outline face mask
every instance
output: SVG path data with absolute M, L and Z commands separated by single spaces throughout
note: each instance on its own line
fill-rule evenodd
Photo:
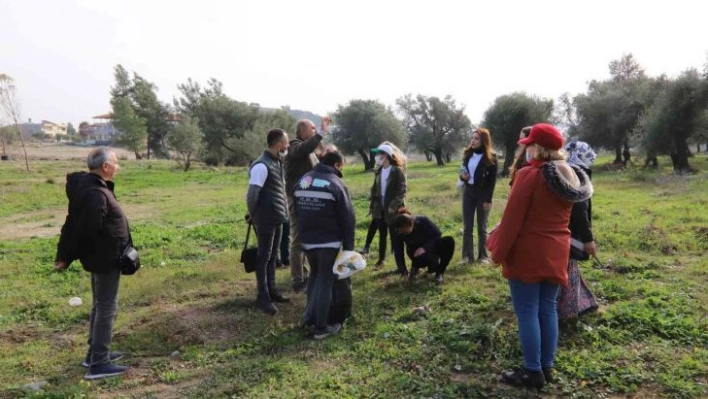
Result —
M 288 150 L 283 150 L 285 151 L 280 151 L 279 154 L 280 158 L 285 158 L 287 156 L 288 152 Z
M 377 156 L 375 160 L 376 165 L 381 166 L 383 163 L 383 158 L 381 156 Z
M 526 151 L 525 156 L 526 162 L 529 163 L 535 158 L 534 155 L 531 154 L 530 151 Z

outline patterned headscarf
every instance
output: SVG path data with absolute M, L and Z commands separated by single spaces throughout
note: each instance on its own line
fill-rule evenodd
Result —
M 579 166 L 590 169 L 591 164 L 596 160 L 596 155 L 590 146 L 590 145 L 585 142 L 579 141 L 573 141 L 566 144 L 565 149 L 568 155 L 566 160 L 570 164 Z

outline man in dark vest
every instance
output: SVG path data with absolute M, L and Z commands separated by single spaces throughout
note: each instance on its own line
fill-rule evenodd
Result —
M 329 133 L 330 118 L 325 116 L 321 121 L 321 126 L 319 131 L 313 122 L 307 119 L 299 120 L 296 126 L 296 138 L 290 142 L 290 149 L 285 159 L 286 181 L 286 190 L 290 215 L 291 236 L 290 249 L 290 265 L 293 288 L 295 292 L 303 291 L 307 284 L 307 276 L 303 265 L 305 258 L 298 231 L 295 203 L 293 195 L 295 186 L 302 176 L 309 172 L 319 162 L 317 157 L 326 151 L 322 142 L 325 135 Z
M 251 165 L 247 201 L 248 210 L 252 222 L 256 225 L 258 241 L 257 260 L 256 258 L 257 299 L 256 304 L 259 309 L 268 314 L 274 315 L 279 311 L 273 302 L 283 303 L 291 301 L 287 297 L 283 296 L 275 286 L 275 266 L 278 254 L 282 232 L 282 225 L 288 218 L 288 206 L 285 191 L 285 184 L 282 160 L 287 154 L 289 146 L 287 133 L 282 129 L 272 129 L 267 136 L 268 149 Z

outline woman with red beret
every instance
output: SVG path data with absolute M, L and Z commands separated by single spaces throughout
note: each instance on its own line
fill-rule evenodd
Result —
M 500 223 L 490 237 L 488 244 L 494 264 L 502 264 L 502 275 L 508 279 L 514 309 L 519 326 L 519 337 L 524 357 L 523 368 L 516 371 L 504 372 L 501 377 L 503 381 L 513 385 L 540 388 L 547 382 L 553 382 L 552 371 L 558 339 L 557 297 L 560 287 L 567 285 L 567 269 L 570 247 L 570 231 L 568 227 L 573 203 L 586 200 L 592 196 L 593 189 L 590 181 L 582 170 L 565 162 L 563 151 L 563 137 L 557 128 L 549 124 L 535 124 L 525 139 L 520 140 L 519 144 L 526 145 L 528 166 L 518 170 Z

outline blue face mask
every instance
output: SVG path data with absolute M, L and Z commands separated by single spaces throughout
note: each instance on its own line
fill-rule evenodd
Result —
M 535 157 L 528 151 L 526 151 L 525 154 L 525 159 L 527 163 L 530 163 Z

